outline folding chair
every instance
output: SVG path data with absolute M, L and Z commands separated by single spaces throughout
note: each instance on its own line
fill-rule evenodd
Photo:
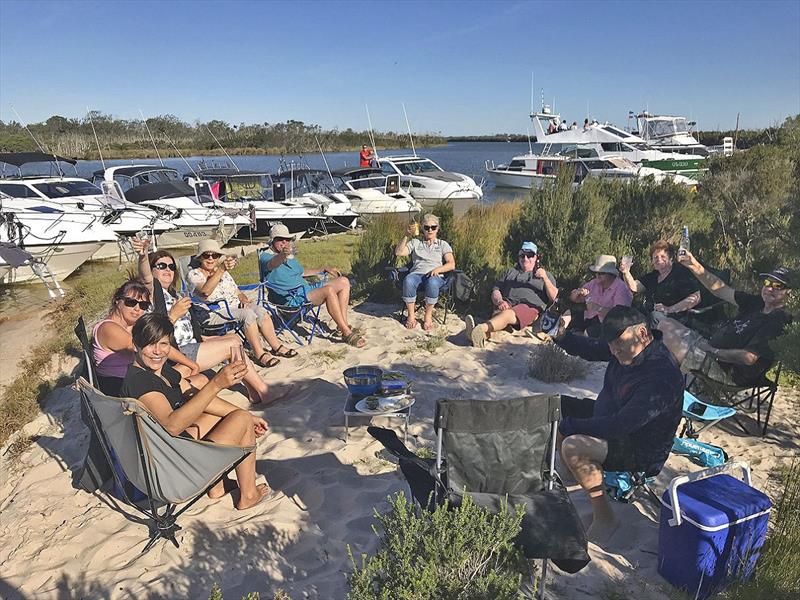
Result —
M 444 308 L 444 314 L 441 320 L 437 319 L 442 325 L 446 324 L 448 314 L 455 311 L 455 299 L 451 292 L 456 273 L 463 273 L 457 269 L 444 274 L 444 282 L 440 290 L 438 303 Z M 402 291 L 403 287 L 403 282 L 409 271 L 409 267 L 386 266 L 385 269 L 386 276 L 393 284 L 395 288 Z M 404 303 L 400 310 L 401 319 L 406 309 Z M 419 287 L 418 294 L 422 291 L 422 286 Z
M 179 546 L 175 533 L 180 530 L 177 519 L 253 451 L 253 446 L 242 447 L 212 443 L 187 437 L 174 437 L 167 432 L 144 406 L 136 400 L 103 395 L 81 377 L 78 382 L 83 407 L 87 415 L 90 427 L 100 443 L 105 459 L 111 464 L 115 455 L 124 478 L 146 495 L 145 502 L 137 502 L 128 495 L 124 481 L 115 468 L 111 471 L 126 503 L 152 520 L 149 539 L 141 554 L 146 553 L 159 539 L 164 538 Z M 186 503 L 181 509 L 177 511 L 177 505 Z
M 769 372 L 764 373 L 755 384 L 748 386 L 738 386 L 725 384 L 711 378 L 702 370 L 692 371 L 693 380 L 686 389 L 704 390 L 710 397 L 715 404 L 726 404 L 732 408 L 736 409 L 740 407 L 747 411 L 756 411 L 757 429 L 762 437 L 766 434 L 782 368 L 782 364 L 779 360 L 775 367 L 773 380 L 769 376 Z M 750 431 L 734 414 L 732 417 L 746 435 L 750 435 Z M 762 409 L 765 413 L 762 424 Z
M 437 432 L 436 460 L 419 458 L 403 445 L 392 430 L 370 427 L 367 431 L 400 459 L 400 467 L 410 486 L 412 495 L 421 506 L 431 510 L 443 502 L 458 506 L 465 493 L 491 513 L 499 512 L 505 500 L 512 506 L 523 505 L 525 512 L 517 542 L 528 559 L 543 559 L 539 591 L 544 598 L 547 562 L 550 558 L 560 568 L 569 573 L 576 573 L 589 562 L 586 539 L 582 524 L 563 486 L 556 484 L 555 463 L 557 424 L 560 417 L 560 395 L 537 395 L 523 398 L 491 400 L 457 400 L 439 399 L 433 424 Z
M 658 503 L 659 500 L 657 494 L 653 490 L 651 486 L 663 465 L 643 471 L 627 472 L 622 472 L 604 471 L 603 476 L 603 482 L 610 497 L 615 500 L 620 502 L 627 503 L 631 502 L 640 491 L 644 491 Z
M 306 343 L 310 345 L 321 324 L 320 318 L 321 304 L 316 306 L 308 300 L 305 287 L 301 286 L 293 288 L 282 288 L 265 281 L 260 284 L 259 297 L 258 301 L 272 314 L 275 325 L 276 334 L 278 335 L 287 330 L 300 345 L 305 344 L 294 328 L 303 321 L 307 321 L 312 327 L 306 338 Z
M 696 439 L 700 433 L 714 426 L 720 422 L 735 415 L 737 411 L 731 407 L 725 407 L 713 405 L 702 401 L 687 390 L 684 391 L 683 408 L 684 425 L 681 431 L 680 437 L 687 437 L 692 439 Z M 697 429 L 695 428 L 696 424 L 703 424 Z

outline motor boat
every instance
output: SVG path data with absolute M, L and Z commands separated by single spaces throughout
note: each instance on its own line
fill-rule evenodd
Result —
M 329 172 L 323 170 L 306 168 L 295 168 L 281 171 L 273 176 L 273 181 L 280 182 L 287 194 L 286 202 L 309 207 L 318 206 L 325 218 L 320 227 L 311 233 L 325 233 L 350 230 L 356 227 L 359 215 L 352 210 L 351 203 L 347 196 L 339 192 L 338 187 L 335 180 Z
M 157 247 L 164 233 L 176 229 L 174 225 L 159 218 L 156 212 L 146 207 L 138 206 L 121 198 L 104 193 L 102 189 L 82 177 L 66 177 L 59 163 L 65 163 L 74 166 L 76 161 L 55 155 L 38 152 L 0 153 L 0 161 L 4 166 L 0 181 L 0 192 L 19 201 L 26 199 L 40 206 L 49 206 L 69 213 L 82 212 L 93 217 L 116 233 L 119 239 L 104 244 L 93 256 L 94 260 L 117 257 L 127 253 L 126 239 L 143 230 L 155 238 Z M 22 175 L 23 165 L 50 163 L 51 174 Z M 5 173 L 6 164 L 17 168 L 17 174 L 13 176 Z
M 670 153 L 687 154 L 702 156 L 708 156 L 712 153 L 710 148 L 698 141 L 692 134 L 691 128 L 697 123 L 687 121 L 685 117 L 678 116 L 656 115 L 644 111 L 636 116 L 638 127 L 638 134 L 650 148 Z
M 51 289 L 49 282 L 63 280 L 91 258 L 104 244 L 113 243 L 117 240 L 117 234 L 110 228 L 99 221 L 95 216 L 78 211 L 70 211 L 31 198 L 15 199 L 0 192 L 0 272 L 4 284 L 42 280 Z M 18 261 L 13 260 L 21 255 L 22 259 Z
M 635 164 L 631 161 L 621 156 L 606 155 L 602 158 L 587 159 L 583 158 L 575 158 L 567 160 L 564 164 L 572 164 L 575 168 L 574 186 L 578 187 L 589 177 L 627 181 L 631 181 L 651 177 L 657 183 L 667 180 L 695 189 L 698 184 L 697 180 L 685 176 Z
M 399 175 L 402 189 L 419 201 L 455 200 L 478 200 L 482 198 L 483 192 L 480 186 L 469 176 L 458 173 L 445 171 L 430 159 L 414 155 L 405 156 L 387 156 L 376 159 L 384 175 Z
M 551 113 L 548 106 L 544 106 L 541 111 L 530 113 L 536 140 L 531 149 L 531 153 L 544 156 L 551 155 L 564 155 L 582 158 L 602 158 L 607 155 L 620 156 L 640 165 L 690 177 L 699 177 L 707 170 L 706 157 L 692 154 L 668 153 L 652 148 L 640 137 L 607 123 L 602 124 L 595 122 L 586 127 L 548 133 L 542 123 L 560 120 L 560 115 Z
M 387 176 L 378 168 L 353 167 L 336 170 L 331 173 L 337 193 L 343 195 L 350 201 L 352 210 L 362 217 L 367 217 L 385 213 L 392 213 L 412 215 L 421 212 L 422 208 L 418 201 L 405 191 L 401 189 L 400 178 L 397 174 Z
M 558 169 L 567 161 L 569 157 L 558 155 L 538 155 L 531 152 L 522 155 L 516 156 L 507 164 L 495 165 L 493 160 L 486 160 L 485 167 L 489 180 L 493 182 L 495 186 L 502 187 L 525 189 L 540 189 L 547 183 L 555 180 Z
M 164 235 L 159 241 L 160 247 L 169 248 L 192 246 L 202 239 L 214 239 L 222 246 L 250 221 L 246 216 L 237 214 L 226 214 L 213 207 L 213 198 L 200 198 L 200 192 L 182 180 L 177 170 L 166 167 L 150 165 L 113 166 L 93 173 L 93 182 L 101 186 L 108 194 L 154 210 L 160 217 L 175 225 L 176 229 Z
M 241 240 L 251 237 L 267 237 L 271 227 L 278 223 L 284 224 L 292 235 L 301 237 L 309 231 L 320 231 L 326 218 L 318 204 L 308 205 L 287 201 L 284 183 L 273 180 L 273 175 L 259 171 L 247 171 L 229 167 L 201 167 L 196 174 L 200 177 L 186 176 L 188 184 L 198 190 L 204 190 L 200 196 L 216 208 L 223 211 L 245 212 L 250 218 L 248 226 L 242 229 L 236 237 Z

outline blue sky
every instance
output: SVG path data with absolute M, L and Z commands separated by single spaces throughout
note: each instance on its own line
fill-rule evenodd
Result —
M 537 106 L 542 86 L 547 100 L 569 121 L 591 117 L 624 125 L 628 110 L 691 115 L 703 129 L 733 128 L 738 111 L 742 128 L 768 126 L 800 111 L 800 1 L 775 2 L 413 2 L 320 2 L 166 1 L 60 2 L 0 0 L 0 120 L 13 120 L 12 104 L 28 123 L 56 114 L 80 118 L 88 107 L 124 118 L 172 113 L 187 121 L 217 118 L 233 123 L 276 122 L 292 118 L 331 127 L 366 129 L 366 103 L 376 130 L 405 130 L 401 102 L 405 102 L 413 130 L 454 135 L 525 131 L 533 71 Z

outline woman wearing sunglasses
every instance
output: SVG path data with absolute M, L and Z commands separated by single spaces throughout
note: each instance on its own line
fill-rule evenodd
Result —
M 492 318 L 485 323 L 477 324 L 471 315 L 466 316 L 466 334 L 473 346 L 482 348 L 493 332 L 512 327 L 522 330 L 532 325 L 557 297 L 559 292 L 555 278 L 539 264 L 538 248 L 534 242 L 525 241 L 518 252 L 518 263 L 505 271 L 495 285 L 491 295 L 494 311 Z
M 127 370 L 134 360 L 135 349 L 131 337 L 131 331 L 137 320 L 152 308 L 150 290 L 138 280 L 128 280 L 114 292 L 108 316 L 93 327 L 92 334 L 93 356 L 97 368 L 98 386 L 101 391 L 109 395 L 118 396 Z M 193 385 L 202 385 L 207 379 L 198 373 L 200 369 L 197 363 L 183 355 L 173 347 L 167 357 L 176 364 Z
M 417 289 L 424 284 L 425 308 L 423 330 L 428 331 L 433 329 L 433 309 L 438 299 L 440 289 L 445 281 L 443 275 L 454 270 L 456 266 L 452 248 L 448 242 L 438 239 L 439 219 L 435 214 L 425 214 L 422 220 L 422 241 L 416 238 L 416 224 L 411 223 L 406 232 L 395 248 L 395 256 L 410 256 L 411 260 L 408 273 L 403 281 L 402 299 L 407 308 L 406 329 L 414 329 L 417 324 L 415 315 L 416 309 Z
M 176 262 L 172 254 L 163 249 L 148 255 L 149 240 L 133 240 L 132 244 L 139 257 L 138 262 L 139 278 L 150 290 L 153 301 L 153 311 L 168 316 L 174 327 L 174 344 L 180 352 L 198 364 L 201 371 L 217 367 L 231 356 L 231 347 L 241 348 L 242 343 L 236 334 L 203 338 L 200 326 L 193 320 L 190 312 L 191 300 L 187 297 L 179 297 L 175 290 Z M 247 369 L 243 382 L 248 391 L 250 402 L 254 404 L 267 403 L 268 385 L 261 378 L 250 362 L 246 361 Z

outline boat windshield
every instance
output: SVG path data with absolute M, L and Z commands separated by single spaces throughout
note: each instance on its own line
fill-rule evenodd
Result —
M 34 184 L 34 187 L 49 198 L 54 199 L 77 196 L 102 195 L 102 191 L 95 185 L 87 181 L 56 181 L 50 182 Z
M 438 172 L 442 170 L 433 163 L 433 162 L 427 159 L 421 159 L 421 160 L 410 162 L 395 163 L 402 174 L 409 175 L 423 174 L 429 172 Z
M 651 139 L 663 137 L 668 137 L 680 134 L 684 134 L 688 133 L 688 126 L 685 118 L 681 117 L 680 118 L 657 120 L 652 120 L 645 122 L 644 133 L 645 139 Z
M 266 190 L 271 190 L 272 186 L 272 181 L 269 175 L 255 175 L 251 176 L 239 176 L 229 177 L 222 179 L 216 184 L 212 184 L 212 189 L 218 184 L 218 192 L 220 200 L 225 201 L 243 201 L 247 200 L 267 198 L 268 194 Z
M 182 181 L 177 171 L 169 170 L 154 170 L 140 173 L 132 177 L 132 185 L 135 186 L 146 184 L 165 183 L 176 181 Z
M 348 187 L 354 190 L 376 188 L 384 188 L 386 177 L 382 175 L 373 175 L 369 177 L 362 177 L 350 179 L 345 185 L 343 182 L 343 188 Z

